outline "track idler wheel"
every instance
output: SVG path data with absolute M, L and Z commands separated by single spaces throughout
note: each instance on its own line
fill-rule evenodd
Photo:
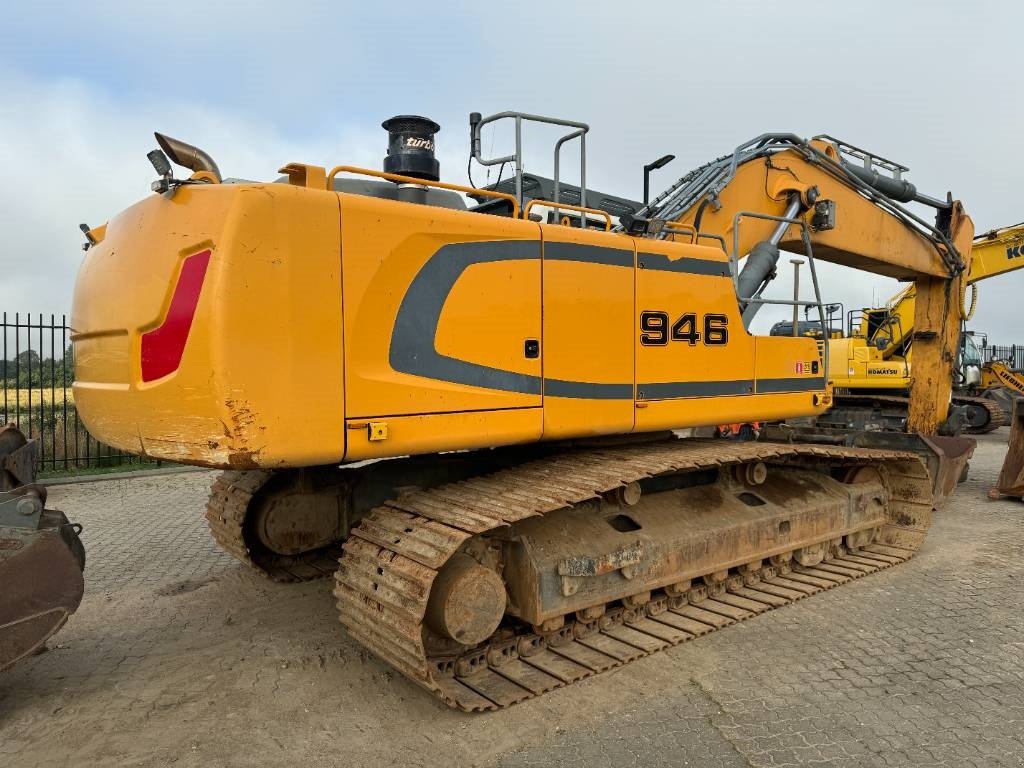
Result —
M 494 633 L 504 616 L 506 605 L 506 594 L 504 582 L 495 571 L 482 565 L 469 555 L 459 553 L 452 558 L 439 573 L 432 587 L 426 614 L 428 626 L 438 634 L 465 645 L 474 645 L 487 639 Z
M 982 406 L 974 403 L 968 403 L 964 408 L 964 425 L 967 430 L 971 432 L 979 430 L 986 430 L 991 420 L 991 415 L 989 411 Z

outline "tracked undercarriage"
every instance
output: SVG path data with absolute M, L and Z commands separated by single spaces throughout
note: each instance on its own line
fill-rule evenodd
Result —
M 508 464 L 509 457 L 489 457 L 491 475 L 472 472 L 481 460 L 453 457 L 443 472 L 430 471 L 430 459 L 397 460 L 395 469 L 320 470 L 320 477 L 291 473 L 225 473 L 214 486 L 208 514 L 215 537 L 230 553 L 277 579 L 293 580 L 331 573 L 343 538 L 335 588 L 342 624 L 362 644 L 453 707 L 473 712 L 504 707 L 908 559 L 921 546 L 931 518 L 934 479 L 917 454 L 906 451 L 798 444 L 674 440 L 661 442 L 571 449 L 539 459 Z M 387 487 L 388 472 L 404 478 L 418 460 L 419 487 Z M 283 536 L 284 509 L 321 509 L 295 525 Z M 270 552 L 266 541 L 319 543 L 309 551 Z
M 843 428 L 904 430 L 910 401 L 908 397 L 882 394 L 855 394 L 836 392 L 834 408 L 817 419 L 819 424 Z M 1010 423 L 1008 415 L 1000 403 L 992 398 L 955 394 L 952 398 L 952 405 L 961 409 L 963 423 L 962 432 L 969 434 L 985 434 Z

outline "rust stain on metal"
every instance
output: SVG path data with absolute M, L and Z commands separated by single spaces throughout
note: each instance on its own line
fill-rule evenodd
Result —
M 578 556 L 564 559 L 558 566 L 558 574 L 564 576 L 596 576 L 619 570 L 625 567 L 639 564 L 642 558 L 643 550 L 640 544 L 635 544 L 601 556 Z
M 256 469 L 260 467 L 259 456 L 262 448 L 250 446 L 252 435 L 253 427 L 258 421 L 257 417 L 245 400 L 229 398 L 224 401 L 228 412 L 230 424 L 224 423 L 225 435 L 232 442 L 228 453 L 227 460 L 230 467 L 237 470 Z M 262 426 L 256 428 L 262 430 Z

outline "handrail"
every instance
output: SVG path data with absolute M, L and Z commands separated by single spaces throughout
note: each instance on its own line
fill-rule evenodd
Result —
M 540 198 L 533 198 L 525 207 L 522 215 L 524 219 L 528 218 L 530 210 L 536 205 L 542 205 L 559 209 L 567 209 L 583 213 L 584 214 L 590 213 L 601 216 L 606 220 L 605 231 L 609 231 L 612 226 L 612 219 L 610 214 L 604 210 L 551 201 Z M 581 228 L 585 228 L 585 216 L 581 218 Z
M 721 235 L 710 233 L 697 232 L 697 244 L 699 244 L 699 240 L 702 238 L 712 239 L 718 242 L 725 255 L 728 257 L 728 250 L 725 238 Z
M 674 221 L 665 221 L 663 227 L 669 230 L 670 235 L 681 235 L 686 234 L 690 236 L 690 243 L 694 244 L 698 235 L 697 229 L 692 225 L 682 223 Z
M 768 284 L 763 285 L 753 296 L 743 300 L 749 306 L 777 305 L 799 307 L 817 307 L 820 325 L 823 331 L 823 342 L 821 346 L 822 364 L 826 381 L 829 374 L 830 353 L 829 346 L 825 337 L 826 317 L 816 270 L 813 249 L 806 221 L 798 217 L 780 216 L 754 212 L 738 211 L 733 218 L 733 248 L 729 258 L 734 287 L 739 298 L 738 277 L 740 256 L 738 252 L 740 239 L 740 229 L 741 221 L 744 217 L 770 221 L 799 227 L 812 282 L 815 300 L 787 300 L 762 298 L 763 291 Z
M 721 248 L 724 254 L 728 257 L 729 253 L 726 241 L 722 235 L 711 233 L 700 232 L 692 225 L 674 221 L 665 221 L 662 227 L 662 231 L 667 230 L 670 237 L 674 237 L 677 235 L 690 235 L 690 244 L 699 245 L 702 238 L 715 240 Z
M 565 135 L 556 143 L 554 152 L 555 182 L 555 199 L 559 198 L 559 161 L 562 145 L 571 139 L 580 138 L 580 165 L 581 171 L 580 192 L 581 204 L 586 205 L 586 134 L 590 129 L 586 123 L 514 111 L 505 111 L 481 118 L 478 112 L 470 114 L 471 138 L 471 157 L 481 164 L 489 166 L 512 162 L 514 166 L 515 194 L 518 201 L 522 204 L 523 200 L 522 125 L 524 121 L 541 123 L 577 129 Z M 483 126 L 504 119 L 514 119 L 515 135 L 515 150 L 514 154 L 496 158 L 485 159 L 482 155 L 481 146 L 481 130 Z
M 340 173 L 348 173 L 382 178 L 393 182 L 431 187 L 506 200 L 512 204 L 512 218 L 519 218 L 520 206 L 514 195 L 489 190 L 437 181 L 428 180 L 353 166 L 339 165 L 331 169 L 327 176 L 326 185 L 329 191 L 332 187 L 334 178 Z

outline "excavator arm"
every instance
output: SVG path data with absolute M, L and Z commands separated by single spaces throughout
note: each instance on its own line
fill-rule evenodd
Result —
M 912 384 L 910 358 L 920 359 L 920 345 L 912 343 L 918 337 L 916 319 L 918 310 L 917 283 L 911 282 L 894 295 L 884 306 L 862 310 L 859 325 L 852 329 L 850 337 L 830 342 L 830 351 L 839 354 L 841 363 L 834 366 L 835 372 L 849 370 L 849 378 L 837 383 L 854 398 L 873 397 L 881 390 L 898 394 Z M 1021 251 L 1024 246 L 1024 225 L 995 229 L 973 239 L 969 270 L 959 278 L 959 299 L 956 303 L 962 320 L 970 321 L 978 302 L 977 283 L 1024 267 Z M 1024 381 L 1005 369 L 997 374 L 988 363 L 982 370 L 980 386 L 970 378 L 961 358 L 953 374 L 954 403 L 967 408 L 966 427 L 973 433 L 988 431 L 1005 422 L 1000 407 L 1008 412 L 1012 404 L 1011 391 L 1019 393 Z M 913 365 L 914 376 L 922 375 L 918 365 Z M 969 285 L 971 289 L 969 299 L 966 289 Z
M 807 141 L 788 134 L 767 134 L 739 147 L 734 153 L 694 170 L 667 190 L 624 226 L 658 237 L 718 238 L 729 252 L 744 319 L 748 324 L 760 303 L 761 293 L 774 276 L 780 249 L 808 250 L 817 259 L 913 282 L 917 298 L 912 325 L 916 351 L 908 429 L 934 435 L 947 417 L 963 307 L 961 300 L 969 272 L 973 225 L 958 201 L 929 198 L 901 177 L 907 168 L 826 136 Z M 927 222 L 900 204 L 914 201 L 937 208 L 936 222 Z
M 1024 222 L 1010 227 L 994 229 L 979 235 L 974 239 L 968 283 L 973 284 L 982 280 L 1000 275 L 1024 267 Z

